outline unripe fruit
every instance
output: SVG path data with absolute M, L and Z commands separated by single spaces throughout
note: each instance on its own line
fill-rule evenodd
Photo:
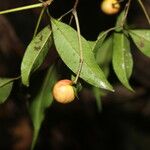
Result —
M 53 96 L 55 100 L 61 103 L 68 103 L 74 100 L 75 98 L 75 93 L 72 85 L 72 81 L 71 80 L 63 79 L 65 80 L 61 80 L 57 82 L 54 86 L 53 91 Z
M 105 13 L 109 15 L 115 14 L 119 12 L 120 8 L 120 4 L 119 4 L 118 0 L 103 0 L 103 2 L 101 4 L 101 10 Z

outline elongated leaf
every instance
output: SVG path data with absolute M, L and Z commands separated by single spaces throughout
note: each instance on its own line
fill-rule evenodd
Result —
M 102 111 L 102 106 L 101 97 L 103 94 L 101 90 L 100 92 L 100 89 L 96 87 L 93 87 L 92 90 L 96 100 L 97 107 L 99 112 Z
M 43 62 L 52 44 L 51 31 L 50 27 L 48 26 L 46 26 L 31 42 L 28 46 L 24 55 L 21 66 L 21 71 L 22 83 L 27 86 L 29 86 L 29 80 L 31 73 L 35 71 L 35 70 L 39 68 L 39 67 Z
M 131 90 L 132 90 L 131 86 L 129 84 L 128 80 L 130 77 L 132 72 L 133 64 L 132 56 L 130 50 L 130 44 L 126 36 L 122 33 L 114 33 L 113 46 L 113 67 L 116 74 L 119 79 L 124 86 Z
M 13 79 L 11 78 L 0 78 L 0 104 L 4 103 L 7 99 L 10 94 L 10 93 L 12 89 L 13 83 Z
M 97 41 L 88 41 L 88 43 L 91 48 L 91 50 L 94 46 L 96 42 Z
M 61 58 L 68 67 L 75 73 L 77 73 L 78 70 L 80 57 L 78 39 L 77 32 L 72 28 L 68 25 L 58 21 L 54 19 L 51 19 L 52 25 L 53 35 L 56 48 Z M 107 80 L 104 74 L 97 64 L 96 62 L 90 46 L 89 47 L 88 41 L 86 41 L 82 36 L 82 38 L 83 58 L 84 60 L 80 76 L 83 79 L 94 86 L 99 87 L 105 89 L 112 90 L 112 87 Z
M 34 148 L 38 135 L 42 122 L 43 121 L 45 112 L 44 112 L 46 108 L 50 106 L 53 100 L 52 91 L 53 86 L 57 79 L 57 75 L 56 73 L 55 66 L 51 66 L 48 71 L 46 76 L 44 80 L 40 90 L 36 97 L 34 99 L 29 108 L 29 109 L 33 123 L 34 129 L 33 139 L 32 144 L 32 149 Z
M 149 57 L 150 57 L 150 30 L 129 30 L 129 33 L 135 44 L 139 49 L 142 53 Z
M 8 84 L 14 81 L 16 78 L 0 78 L 0 88 L 3 87 Z
M 112 45 L 113 47 L 112 42 L 112 36 L 111 36 L 105 40 L 101 46 L 100 48 L 99 46 L 99 48 L 95 54 L 95 56 L 96 60 L 99 65 L 105 65 L 106 63 L 106 65 L 110 62 L 112 55 Z
M 96 53 L 98 49 L 102 46 L 102 44 L 104 41 L 107 35 L 105 32 L 101 32 L 98 37 L 96 41 L 94 47 L 93 45 L 93 50 L 91 50 L 95 53 Z
M 125 19 L 124 16 L 125 18 L 125 13 L 127 13 L 123 10 L 117 18 L 116 25 L 116 29 L 114 29 L 118 32 L 121 32 L 119 31 L 123 30 L 123 26 L 125 26 L 126 21 L 123 19 Z M 125 21 L 125 23 L 123 22 Z

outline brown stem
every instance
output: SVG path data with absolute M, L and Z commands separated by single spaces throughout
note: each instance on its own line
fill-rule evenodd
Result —
M 79 0 L 76 0 L 73 7 L 72 12 L 73 13 L 75 11 L 76 11 L 78 3 L 79 3 Z M 69 26 L 72 22 L 73 18 L 73 14 L 72 14 L 69 22 Z
M 73 13 L 75 20 L 77 29 L 78 39 L 79 45 L 80 57 L 78 71 L 76 77 L 74 81 L 74 84 L 76 84 L 80 75 L 82 69 L 83 63 L 83 54 L 82 43 L 81 38 L 80 27 L 78 18 L 76 10 L 73 12 Z
M 76 10 L 77 8 L 77 6 L 79 2 L 79 0 L 76 0 L 74 4 L 73 10 Z

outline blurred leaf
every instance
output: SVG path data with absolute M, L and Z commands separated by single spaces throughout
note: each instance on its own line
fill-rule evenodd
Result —
M 132 56 L 130 50 L 130 44 L 126 36 L 122 33 L 114 33 L 113 46 L 113 67 L 116 74 L 119 79 L 124 86 L 129 89 L 132 90 L 131 86 L 129 84 L 128 80 L 130 77 L 132 72 L 133 64 Z
M 39 132 L 43 119 L 44 121 L 45 112 L 46 108 L 48 108 L 51 104 L 53 100 L 52 91 L 52 89 L 54 85 L 56 83 L 57 77 L 57 75 L 54 64 L 53 66 L 50 67 L 44 80 L 40 90 L 37 94 L 30 106 L 29 109 L 31 116 L 34 128 L 34 131 L 32 145 L 32 149 L 34 148 L 36 141 L 38 137 Z
M 11 92 L 13 84 L 14 79 L 12 78 L 0 78 L 0 104 L 4 103 L 7 99 Z
M 102 66 L 105 76 L 108 77 L 110 72 L 110 68 L 109 64 L 105 64 L 104 66 L 103 64 L 103 68 Z
M 99 50 L 98 48 L 96 54 L 95 52 L 95 57 L 98 64 L 101 65 L 108 64 L 110 62 L 112 55 L 112 36 L 108 37 L 110 38 L 107 38 L 99 48 Z
M 1 88 L 10 83 L 17 79 L 18 78 L 0 78 L 0 88 Z
M 75 73 L 77 73 L 79 65 L 80 55 L 79 50 L 79 46 L 77 32 L 72 28 L 68 25 L 54 19 L 51 19 L 52 25 L 53 35 L 56 48 L 61 58 L 68 67 Z M 92 52 L 91 48 L 89 45 L 88 41 L 86 41 L 82 36 L 82 40 L 83 56 L 83 64 L 81 72 L 80 77 L 90 84 L 91 84 L 94 86 L 109 90 L 113 90 L 112 86 L 110 85 L 101 69 L 99 67 L 95 60 L 94 55 Z
M 106 32 L 101 32 L 98 37 L 97 40 L 96 40 L 94 45 L 92 49 L 94 50 L 92 50 L 95 54 L 97 52 L 100 47 L 101 49 L 101 46 L 105 39 L 107 35 L 107 34 L 104 33 Z
M 92 87 L 92 89 L 94 96 L 96 100 L 97 108 L 98 106 L 98 111 L 102 111 L 101 95 L 102 96 L 103 95 L 101 90 L 100 89 L 96 87 Z
M 129 33 L 135 44 L 139 49 L 142 53 L 149 57 L 150 57 L 150 30 L 129 30 Z
M 29 86 L 29 80 L 31 73 L 38 69 L 43 62 L 51 46 L 52 45 L 51 30 L 49 26 L 46 26 L 42 31 L 37 34 L 37 35 L 31 42 L 28 46 L 24 55 L 21 66 L 21 71 L 22 83 L 27 86 Z

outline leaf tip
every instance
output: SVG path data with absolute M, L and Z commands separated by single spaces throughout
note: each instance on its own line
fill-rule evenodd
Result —
M 100 87 L 104 89 L 108 90 L 112 92 L 114 92 L 114 90 L 112 86 L 108 81 L 107 84 L 103 82 L 100 82 Z
M 27 87 L 29 87 L 29 81 L 28 80 L 24 80 L 22 77 L 21 81 L 22 79 L 22 84 L 26 86 Z
M 129 86 L 126 88 L 132 92 L 135 92 L 135 90 L 130 86 Z

